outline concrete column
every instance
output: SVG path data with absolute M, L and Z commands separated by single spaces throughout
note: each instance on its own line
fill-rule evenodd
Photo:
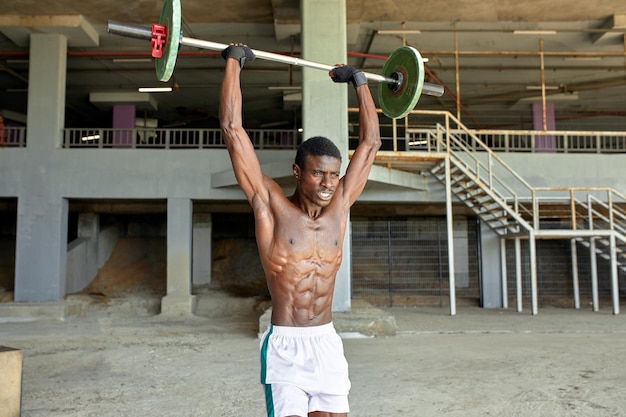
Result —
M 193 254 L 192 281 L 194 285 L 208 285 L 211 281 L 212 253 L 212 215 L 208 213 L 193 215 Z
M 64 126 L 66 78 L 67 39 L 64 35 L 39 33 L 30 35 L 30 54 L 27 125 L 28 129 L 28 150 L 33 152 L 28 172 L 21 176 L 22 191 L 18 198 L 18 216 L 16 250 L 15 287 L 15 301 L 58 301 L 65 295 L 66 281 L 67 225 L 68 207 L 67 200 L 60 198 L 56 188 L 57 184 L 51 183 L 47 173 L 50 168 L 47 161 L 53 149 L 58 148 L 62 141 L 62 130 Z
M 28 134 L 27 147 L 46 150 L 61 147 L 65 113 L 66 74 L 67 54 L 67 39 L 64 35 L 56 34 L 31 34 L 30 39 L 30 56 L 27 119 Z
M 18 219 L 16 244 L 15 293 L 15 301 L 59 301 L 65 296 L 66 284 L 66 262 L 68 218 L 68 201 L 45 193 L 36 192 L 44 188 L 44 184 L 37 181 L 31 181 L 31 185 L 23 188 L 33 191 L 24 194 L 18 198 Z M 42 175 L 39 180 L 45 181 Z
M 100 229 L 100 216 L 95 213 L 80 213 L 78 220 L 78 238 L 82 238 L 86 239 L 86 243 L 87 249 L 86 253 L 87 257 L 86 262 L 87 269 L 85 278 L 89 280 L 93 279 L 97 275 L 99 267 L 99 260 L 98 256 L 99 250 L 98 246 Z
M 551 135 L 540 135 L 535 138 L 535 148 L 537 151 L 548 152 L 552 152 L 556 151 L 556 138 Z M 544 118 L 543 109 L 543 103 L 532 103 L 533 127 L 534 130 L 543 131 L 544 129 L 543 116 Z M 545 112 L 546 120 L 546 130 L 555 130 L 555 116 L 554 103 L 546 103 L 546 108 Z
M 304 137 L 308 138 L 319 135 L 327 137 L 337 145 L 342 155 L 342 168 L 344 172 L 348 162 L 348 116 L 347 112 L 348 102 L 348 88 L 353 88 L 352 85 L 333 83 L 326 71 L 308 68 L 303 68 L 303 92 L 302 113 Z M 347 63 L 346 12 L 345 0 L 301 0 L 302 42 L 303 58 L 312 61 L 328 63 Z M 343 245 L 343 261 L 337 275 L 333 303 L 333 311 L 349 311 L 351 307 L 351 238 L 349 223 Z
M 134 131 L 135 127 L 136 111 L 135 105 L 129 104 L 119 104 L 113 106 L 113 122 L 112 124 L 114 129 L 121 129 L 115 131 L 113 137 L 113 147 L 118 148 L 129 148 L 133 146 L 135 139 Z
M 481 304 L 483 308 L 499 308 L 503 307 L 503 296 L 501 274 L 501 254 L 500 237 L 486 224 L 481 221 L 480 228 L 480 245 L 481 276 L 480 280 L 481 284 Z
M 167 294 L 161 301 L 161 315 L 176 316 L 191 315 L 195 309 L 195 298 L 191 293 L 192 229 L 192 200 L 184 198 L 169 198 L 167 205 Z
M 21 396 L 22 374 L 22 368 L 23 356 L 21 351 L 16 349 L 0 346 L 0 417 L 19 417 L 21 412 Z

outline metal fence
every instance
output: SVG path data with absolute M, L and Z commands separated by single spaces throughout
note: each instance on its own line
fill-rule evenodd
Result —
M 415 305 L 428 304 L 445 304 L 449 303 L 447 230 L 445 217 L 425 217 L 403 220 L 352 220 L 352 286 L 353 296 L 364 298 L 377 305 L 389 305 L 407 303 Z M 463 287 L 456 287 L 456 297 L 472 299 L 476 302 L 479 298 L 478 243 L 476 226 L 472 220 L 468 220 L 467 235 L 469 280 Z
M 26 147 L 26 128 L 24 127 L 6 126 L 0 130 L 0 147 Z
M 220 129 L 191 129 L 147 128 L 125 129 L 102 128 L 94 129 L 64 129 L 63 148 L 112 148 L 127 149 L 132 148 L 172 149 L 225 148 L 225 144 Z M 292 149 L 301 143 L 301 134 L 294 130 L 248 130 L 249 135 L 256 149 Z
M 626 134 L 622 132 L 562 131 L 535 131 L 477 130 L 472 132 L 477 136 L 494 151 L 511 152 L 556 153 L 626 153 Z
M 626 153 L 626 133 L 618 132 L 551 131 L 547 132 L 531 131 L 478 130 L 451 130 L 461 141 L 469 132 L 477 137 L 493 151 L 504 152 L 557 153 Z M 187 129 L 153 128 L 119 129 L 105 128 L 69 128 L 64 130 L 63 148 L 144 148 L 167 149 L 202 148 L 225 148 L 220 129 Z M 383 149 L 410 151 L 433 152 L 437 150 L 438 131 L 435 126 L 426 126 L 398 125 L 393 136 L 383 129 Z M 303 141 L 302 133 L 294 129 L 278 130 L 252 129 L 247 131 L 256 149 L 294 149 Z M 14 131 L 15 138 L 12 143 L 25 146 L 25 127 Z M 354 125 L 355 130 L 349 137 L 350 149 L 354 149 L 358 143 L 358 125 Z M 470 149 L 470 151 L 480 151 L 483 149 Z M 445 115 L 445 112 L 430 112 Z

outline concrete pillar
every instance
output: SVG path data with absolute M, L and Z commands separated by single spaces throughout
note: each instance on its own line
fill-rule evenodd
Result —
M 195 297 L 191 295 L 192 249 L 192 200 L 184 198 L 169 198 L 167 205 L 167 294 L 161 301 L 161 315 L 176 316 L 192 315 L 195 308 Z
M 0 417 L 19 417 L 21 412 L 21 396 L 22 374 L 22 366 L 23 356 L 22 351 L 6 347 L 0 346 Z
M 18 216 L 16 250 L 15 285 L 15 301 L 59 301 L 65 294 L 67 238 L 67 225 L 68 205 L 67 200 L 58 197 L 57 184 L 50 184 L 47 175 L 48 166 L 44 159 L 61 144 L 64 119 L 66 81 L 67 39 L 64 35 L 56 34 L 37 33 L 30 36 L 30 55 L 27 126 L 29 151 L 42 154 L 42 158 L 32 158 L 41 162 L 30 165 L 28 170 L 21 178 L 23 192 L 18 197 Z
M 501 253 L 500 238 L 486 223 L 481 222 L 480 227 L 480 246 L 481 250 L 480 254 L 481 270 L 481 304 L 483 308 L 499 308 L 503 307 L 501 272 L 501 261 L 500 257 Z
M 85 279 L 88 280 L 87 283 L 97 275 L 99 267 L 99 257 L 98 259 L 99 250 L 100 216 L 95 213 L 80 213 L 78 219 L 78 238 L 84 238 L 86 241 L 86 264 Z
M 129 148 L 133 146 L 135 139 L 134 131 L 135 127 L 136 111 L 135 105 L 129 104 L 118 104 L 113 106 L 113 122 L 112 124 L 114 129 L 121 129 L 119 130 L 115 130 L 113 136 L 113 148 Z
M 31 185 L 23 188 L 32 191 L 18 197 L 18 219 L 16 244 L 15 293 L 15 301 L 59 301 L 65 296 L 66 286 L 66 268 L 68 213 L 68 200 L 54 197 L 54 189 L 49 194 L 36 191 L 44 189 L 45 175 L 43 174 L 31 181 Z
M 541 152 L 556 152 L 556 138 L 552 135 L 541 135 L 535 137 L 535 150 Z M 533 126 L 533 130 L 544 131 L 544 124 L 543 103 L 532 103 Z M 546 103 L 545 117 L 546 119 L 545 130 L 555 130 L 555 116 L 554 103 Z
M 304 134 L 304 139 L 319 135 L 327 137 L 333 141 L 341 151 L 344 171 L 349 160 L 347 156 L 348 148 L 348 90 L 352 85 L 333 83 L 326 72 L 317 69 L 303 68 L 302 114 Z M 303 58 L 312 61 L 330 63 L 347 63 L 346 12 L 345 0 L 301 0 L 302 42 Z M 350 225 L 349 223 L 343 245 L 343 261 L 337 275 L 333 303 L 333 311 L 349 311 L 351 307 L 351 238 Z
M 27 119 L 28 134 L 27 147 L 46 150 L 61 147 L 65 113 L 66 74 L 67 56 L 67 39 L 64 35 L 56 34 L 31 34 L 30 39 L 30 56 Z
M 208 285 L 211 281 L 212 253 L 212 215 L 209 213 L 203 213 L 193 215 L 193 254 L 192 281 L 193 285 Z

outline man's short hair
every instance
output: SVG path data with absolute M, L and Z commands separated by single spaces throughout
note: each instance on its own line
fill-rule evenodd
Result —
M 315 156 L 328 156 L 336 158 L 341 161 L 341 153 L 335 144 L 328 138 L 320 136 L 316 136 L 310 138 L 305 141 L 298 147 L 295 159 L 295 163 L 302 169 L 304 165 L 306 157 L 310 155 Z

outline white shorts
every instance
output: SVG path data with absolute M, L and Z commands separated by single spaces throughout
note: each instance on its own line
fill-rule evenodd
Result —
M 351 384 L 348 375 L 348 364 L 345 358 L 341 339 L 337 334 L 332 323 L 319 326 L 305 327 L 295 327 L 270 325 L 263 335 L 260 342 L 261 376 L 261 383 L 264 384 L 268 417 L 280 417 L 292 415 L 304 416 L 313 411 L 320 411 L 338 413 L 349 413 L 348 396 Z

